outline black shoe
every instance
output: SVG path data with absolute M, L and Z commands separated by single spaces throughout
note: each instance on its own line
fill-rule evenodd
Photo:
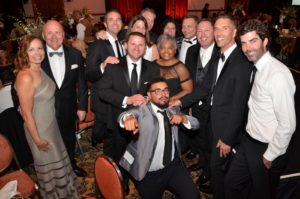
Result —
M 76 167 L 75 169 L 74 167 L 74 173 L 79 177 L 86 177 L 88 174 L 85 170 L 77 166 Z
M 208 182 L 209 181 L 209 177 L 208 177 L 204 175 L 200 175 L 196 182 L 198 185 L 202 185 Z
M 185 157 L 186 159 L 191 160 L 197 157 L 197 154 L 193 152 L 189 152 Z
M 212 188 L 208 185 L 200 185 L 199 187 L 199 191 L 207 194 L 212 194 L 213 193 Z
M 198 170 L 203 169 L 203 166 L 201 164 L 197 163 L 195 164 L 194 164 L 188 167 L 188 170 L 191 171 L 200 171 Z

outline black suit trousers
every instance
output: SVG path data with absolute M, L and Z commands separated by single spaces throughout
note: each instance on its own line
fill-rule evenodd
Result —
M 235 199 L 251 198 L 256 199 L 271 199 L 275 198 L 276 190 L 279 183 L 279 179 L 280 175 L 283 171 L 286 161 L 286 155 L 280 156 L 273 161 L 271 169 L 267 169 L 263 163 L 263 155 L 268 147 L 268 143 L 262 143 L 252 138 L 246 133 L 242 140 L 240 147 L 238 149 L 237 153 L 234 157 L 228 172 L 226 176 L 225 181 L 226 198 Z
M 183 165 L 183 164 L 177 156 L 170 164 L 170 165 L 163 169 L 157 171 L 149 172 L 146 175 L 141 181 L 134 181 L 135 185 L 138 190 L 142 199 L 161 199 L 165 190 L 167 189 L 178 196 L 181 199 L 200 199 L 200 193 L 197 189 L 195 184 L 194 184 L 190 174 L 187 170 Z

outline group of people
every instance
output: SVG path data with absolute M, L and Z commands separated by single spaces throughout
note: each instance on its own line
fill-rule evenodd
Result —
M 217 17 L 215 23 L 206 18 L 199 20 L 194 16 L 185 16 L 182 25 L 183 39 L 176 39 L 176 23 L 171 20 L 164 24 L 163 33 L 159 38 L 151 31 L 156 16 L 154 10 L 146 9 L 131 20 L 125 34 L 119 34 L 124 30 L 120 13 L 116 10 L 110 10 L 105 15 L 104 24 L 107 30 L 99 32 L 94 42 L 89 42 L 85 61 L 78 50 L 63 44 L 65 33 L 63 27 L 58 21 L 50 20 L 44 24 L 42 35 L 45 43 L 35 36 L 26 36 L 21 40 L 15 62 L 18 71 L 15 86 L 19 100 L 20 112 L 24 120 L 25 132 L 33 157 L 42 198 L 79 198 L 77 191 L 79 184 L 75 176 L 87 176 L 86 172 L 75 163 L 75 122 L 84 120 L 87 109 L 88 94 L 87 81 L 91 82 L 91 107 L 96 116 L 92 137 L 93 146 L 103 139 L 103 152 L 119 164 L 123 175 L 125 191 L 128 191 L 128 179 L 133 181 L 142 198 L 161 198 L 167 188 L 180 198 L 200 198 L 200 193 L 192 179 L 184 163 L 182 155 L 186 146 L 201 156 L 201 166 L 203 170 L 200 180 L 200 185 L 210 182 L 214 198 L 273 198 L 286 160 L 286 151 L 296 126 L 294 102 L 295 84 L 290 72 L 286 66 L 274 58 L 268 51 L 268 31 L 264 24 L 257 20 L 248 20 L 238 27 L 232 17 L 224 14 Z

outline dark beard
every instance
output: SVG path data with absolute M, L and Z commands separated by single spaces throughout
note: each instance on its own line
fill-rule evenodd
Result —
M 161 109 L 164 109 L 168 107 L 168 103 L 161 105 L 163 104 L 158 104 L 154 102 L 152 102 L 152 103 Z

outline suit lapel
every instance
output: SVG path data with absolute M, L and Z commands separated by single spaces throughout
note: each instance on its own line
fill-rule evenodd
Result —
M 234 57 L 237 51 L 238 47 L 236 47 L 229 56 L 226 61 L 222 69 L 218 78 L 218 82 L 217 80 L 216 85 L 222 77 L 222 76 L 225 72 L 228 67 L 228 64 L 229 66 L 232 58 L 233 57 Z
M 106 49 L 108 50 L 110 55 L 114 55 L 116 57 L 118 56 L 116 55 L 115 54 L 115 53 L 111 44 L 109 41 L 110 40 L 104 40 L 104 41 L 107 45 L 108 48 Z
M 70 63 L 71 56 L 67 47 L 63 46 L 65 59 L 65 72 L 61 87 L 65 84 L 64 83 L 66 80 L 68 76 L 67 76 L 69 73 L 71 69 L 71 61 Z
M 138 84 L 138 89 L 139 91 L 142 83 L 143 85 L 144 81 L 145 83 L 146 77 L 147 66 L 144 59 L 142 59 L 141 70 L 141 72 Z
M 127 64 L 127 60 L 126 57 L 120 59 L 120 64 L 124 78 L 125 78 L 129 91 L 130 89 L 130 81 L 128 68 Z
M 56 87 L 58 87 L 56 81 L 52 72 L 48 56 L 48 54 L 46 46 L 44 47 L 45 53 L 45 58 L 42 64 L 42 68 L 44 71 L 48 76 L 49 77 L 51 78 L 56 85 Z

